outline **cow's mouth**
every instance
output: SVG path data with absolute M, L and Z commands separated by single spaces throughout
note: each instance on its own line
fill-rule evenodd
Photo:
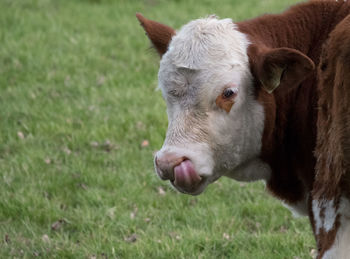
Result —
M 206 185 L 205 183 L 207 182 L 205 178 L 200 176 L 195 170 L 193 163 L 190 160 L 186 159 L 176 166 L 174 168 L 174 177 L 171 181 L 171 184 L 179 191 L 183 193 L 194 195 L 197 195 L 201 193 L 204 189 Z

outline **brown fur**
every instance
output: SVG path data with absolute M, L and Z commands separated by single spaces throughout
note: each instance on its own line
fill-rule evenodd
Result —
M 249 53 L 252 71 L 257 79 L 256 83 L 258 100 L 264 105 L 266 114 L 262 158 L 271 165 L 273 172 L 271 180 L 267 184 L 270 191 L 280 198 L 292 202 L 296 202 L 312 191 L 312 199 L 331 198 L 339 199 L 341 193 L 349 193 L 350 181 L 349 165 L 350 159 L 350 111 L 348 107 L 350 103 L 350 92 L 345 88 L 350 86 L 350 18 L 343 19 L 350 13 L 350 4 L 331 1 L 313 1 L 308 3 L 298 5 L 279 15 L 267 15 L 239 23 L 240 30 L 249 35 L 253 44 L 249 47 Z M 269 48 L 280 48 L 286 47 L 298 50 L 312 59 L 319 67 L 317 76 L 316 72 L 302 83 L 298 82 L 293 85 L 282 82 L 280 87 L 271 95 L 266 94 L 261 88 L 260 72 L 256 67 L 260 68 L 259 61 L 262 52 Z M 334 242 L 337 231 L 340 226 L 338 215 L 333 229 L 329 232 L 321 231 L 316 238 L 319 251 L 318 259 L 331 247 Z M 324 45 L 321 63 L 320 59 L 322 47 L 330 32 L 329 44 Z M 315 228 L 312 212 L 310 208 L 310 217 L 311 225 Z M 316 155 L 317 163 L 313 154 L 317 139 Z M 321 81 L 317 90 L 317 78 Z
M 316 143 L 317 98 L 316 83 L 316 72 L 301 83 L 297 81 L 292 84 L 282 80 L 280 87 L 271 95 L 266 95 L 262 89 L 259 77 L 259 71 L 256 67 L 261 57 L 261 53 L 266 52 L 266 49 L 281 48 L 291 48 L 297 50 L 311 58 L 315 64 L 318 64 L 323 42 L 327 39 L 328 34 L 333 30 L 335 25 L 344 18 L 346 14 L 350 13 L 350 6 L 345 3 L 338 3 L 334 1 L 314 1 L 295 6 L 280 15 L 266 15 L 250 20 L 239 23 L 239 30 L 249 35 L 252 43 L 248 51 L 252 71 L 256 79 L 257 97 L 265 107 L 266 119 L 263 141 L 263 147 L 262 158 L 270 164 L 273 170 L 273 176 L 268 185 L 269 190 L 280 198 L 291 202 L 295 202 L 303 198 L 305 191 L 308 192 L 313 188 L 315 161 L 313 154 Z
M 262 86 L 267 92 L 272 93 L 279 85 L 283 85 L 286 89 L 294 87 L 298 85 L 314 70 L 315 66 L 313 61 L 305 55 L 295 49 L 285 48 L 275 48 L 267 50 L 266 49 L 256 45 L 250 45 L 250 56 L 252 56 L 253 50 L 257 56 L 252 65 L 252 69 L 259 80 Z
M 317 142 L 315 153 L 317 159 L 316 168 L 316 173 L 313 191 L 313 198 L 318 200 L 323 199 L 339 199 L 342 194 L 349 198 L 350 158 L 350 81 L 350 16 L 347 16 L 331 33 L 328 41 L 324 46 L 318 71 L 318 77 L 319 81 L 318 88 L 319 95 L 317 129 L 318 129 Z M 338 219 L 335 226 L 330 233 L 320 233 L 317 239 L 321 257 L 327 250 L 330 244 L 334 242 L 337 230 L 341 226 Z
M 330 35 L 329 40 L 325 46 L 322 55 L 318 73 L 319 83 L 318 88 L 319 94 L 318 107 L 319 107 L 317 124 L 318 132 L 317 144 L 315 154 L 317 158 L 317 162 L 316 169 L 317 173 L 315 181 L 313 194 L 316 199 L 334 197 L 340 193 L 339 185 L 342 180 L 347 180 L 346 189 L 350 189 L 347 181 L 348 177 L 344 178 L 350 171 L 350 108 L 350 43 L 350 15 L 342 21 Z
M 142 26 L 146 32 L 147 35 L 150 39 L 153 45 L 157 51 L 160 56 L 161 56 L 167 51 L 169 43 L 173 35 L 175 35 L 175 30 L 170 27 L 154 21 L 147 19 L 144 17 L 139 13 L 137 13 L 136 16 Z

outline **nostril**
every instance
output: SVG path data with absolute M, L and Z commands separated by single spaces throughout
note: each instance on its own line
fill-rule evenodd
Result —
M 159 159 L 157 155 L 154 160 L 155 168 L 157 175 L 163 180 L 171 180 L 171 178 L 167 169 L 167 168 L 162 160 Z
M 189 159 L 185 157 L 178 156 L 172 153 L 165 153 L 161 155 L 162 156 L 156 155 L 154 160 L 156 171 L 160 178 L 164 180 L 169 180 L 173 181 L 175 180 L 174 173 L 174 168 L 183 162 L 183 161 Z
M 165 173 L 158 167 L 156 165 L 156 171 L 158 176 L 163 180 L 169 180 L 169 179 Z

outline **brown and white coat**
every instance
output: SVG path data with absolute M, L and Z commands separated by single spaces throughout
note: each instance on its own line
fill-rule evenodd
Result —
M 269 191 L 298 212 L 309 216 L 318 246 L 318 258 L 348 258 L 350 254 L 350 63 L 350 3 L 330 0 L 326 1 L 311 1 L 294 6 L 281 14 L 263 16 L 234 24 L 229 19 L 219 20 L 214 17 L 192 21 L 178 32 L 169 27 L 147 19 L 138 13 L 138 18 L 157 51 L 162 57 L 159 75 L 160 86 L 168 106 L 169 126 L 165 143 L 155 158 L 155 165 L 158 175 L 165 180 L 170 180 L 177 189 L 185 193 L 198 194 L 210 183 L 222 176 L 227 176 L 239 180 L 265 180 Z

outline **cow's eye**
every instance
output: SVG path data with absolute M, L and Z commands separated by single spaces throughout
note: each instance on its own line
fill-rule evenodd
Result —
M 225 99 L 227 99 L 231 97 L 237 93 L 232 89 L 230 88 L 226 88 L 223 92 L 223 94 L 222 94 Z
M 227 88 L 223 90 L 222 94 L 217 97 L 216 100 L 216 106 L 224 110 L 228 113 L 229 113 L 234 103 L 235 98 L 234 98 L 237 94 L 238 93 L 238 89 L 235 87 L 227 87 Z
M 171 89 L 173 90 L 169 90 L 168 93 L 170 96 L 175 97 L 180 97 L 184 95 L 183 91 L 175 89 Z

